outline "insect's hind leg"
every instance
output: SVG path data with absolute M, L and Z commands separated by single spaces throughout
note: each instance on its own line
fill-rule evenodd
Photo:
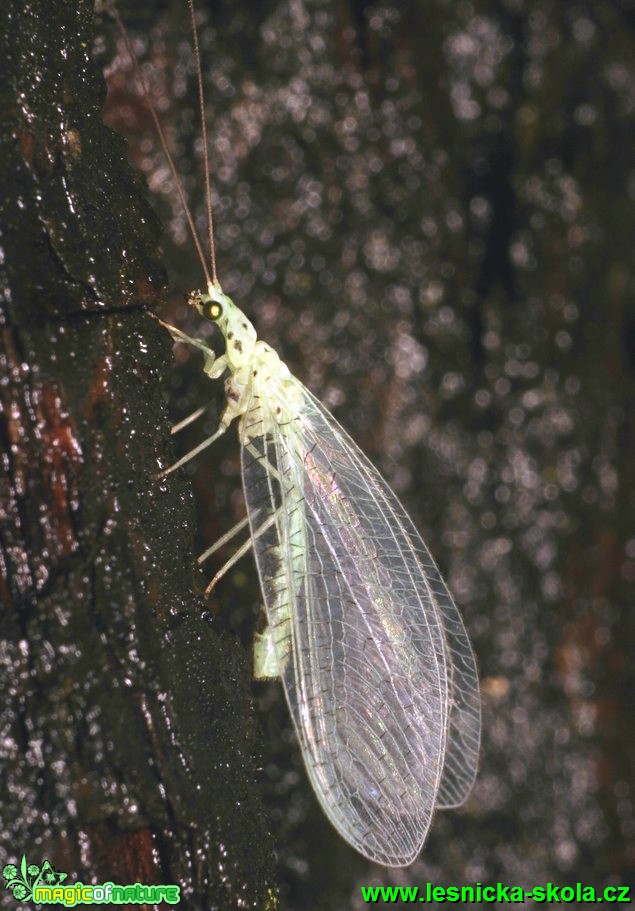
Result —
M 233 526 L 227 533 L 222 536 L 213 544 L 208 548 L 197 558 L 197 562 L 201 564 L 218 549 L 233 538 L 240 531 L 247 525 L 250 517 L 246 516 Z
M 249 537 L 245 543 L 239 547 L 237 551 L 232 555 L 215 575 L 204 592 L 207 596 L 213 589 L 221 578 L 253 547 L 254 540 L 262 535 L 276 520 L 278 513 L 275 513 L 267 520 L 255 531 L 254 535 Z M 245 518 L 235 526 L 225 535 L 203 554 L 198 559 L 199 563 L 224 543 L 232 538 L 247 522 L 249 518 Z
M 253 675 L 256 680 L 269 680 L 281 677 L 281 670 L 279 650 L 275 644 L 271 627 L 267 624 L 262 632 L 254 634 L 254 656 Z M 209 595 L 218 582 L 253 546 L 253 540 L 251 536 L 218 571 L 206 589 L 204 595 Z M 250 520 L 246 516 L 202 554 L 198 557 L 198 564 L 202 563 L 210 555 L 238 534 Z M 255 533 L 256 538 L 269 528 L 276 518 L 276 514 L 266 521 Z M 285 649 L 283 657 L 287 654 Z
M 170 431 L 172 435 L 177 433 L 195 421 L 204 414 L 207 409 L 207 406 L 202 406 L 176 424 L 171 427 Z
M 220 579 L 250 550 L 253 545 L 252 539 L 250 537 L 244 544 L 240 546 L 236 552 L 232 555 L 215 575 L 205 590 L 205 594 L 206 596 L 210 594 Z

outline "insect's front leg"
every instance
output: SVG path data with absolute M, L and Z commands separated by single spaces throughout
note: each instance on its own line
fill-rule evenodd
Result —
M 215 354 L 204 341 L 189 336 L 176 327 L 166 322 L 153 314 L 152 315 L 161 325 L 168 330 L 174 341 L 187 344 L 200 350 L 205 354 L 206 362 L 210 357 L 213 363 L 215 359 Z
M 204 373 L 211 379 L 219 379 L 221 376 L 229 366 L 227 355 L 223 355 L 216 357 L 212 351 L 206 354 L 203 369 Z
M 226 405 L 221 416 L 220 423 L 226 429 L 235 419 L 239 418 L 246 412 L 252 389 L 250 368 L 240 368 L 229 375 L 225 382 Z M 224 361 L 227 365 L 227 358 L 225 354 L 216 362 Z

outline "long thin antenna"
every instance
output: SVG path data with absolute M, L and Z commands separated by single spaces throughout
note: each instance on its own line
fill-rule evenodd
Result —
M 210 258 L 212 273 L 212 278 L 215 286 L 218 282 L 217 277 L 212 198 L 208 144 L 205 111 L 204 92 L 200 51 L 198 38 L 194 0 L 188 0 L 191 19 L 191 26 L 196 63 L 197 73 L 201 130 L 203 146 L 207 211 Z
M 191 212 L 186 199 L 184 189 L 168 146 L 166 137 L 135 52 L 125 27 L 114 2 L 110 2 L 109 7 L 112 15 L 116 22 L 125 44 L 143 92 L 145 102 L 151 114 L 165 156 L 170 168 L 175 184 L 202 267 L 208 288 L 212 286 L 212 280 Z

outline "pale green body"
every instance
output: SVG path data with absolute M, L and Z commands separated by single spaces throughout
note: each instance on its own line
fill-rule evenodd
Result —
M 228 428 L 236 418 L 239 422 L 239 435 L 243 446 L 250 446 L 249 432 L 243 420 L 252 397 L 254 384 L 260 375 L 259 386 L 267 386 L 273 382 L 286 386 L 285 381 L 291 377 L 290 371 L 271 347 L 257 338 L 256 330 L 246 316 L 217 285 L 210 288 L 208 294 L 194 293 L 189 300 L 203 316 L 213 319 L 223 334 L 226 344 L 226 353 L 219 357 L 201 343 L 197 344 L 205 350 L 204 372 L 212 379 L 219 379 L 227 369 L 230 373 L 225 381 L 226 404 L 221 417 L 218 435 Z M 285 660 L 287 650 L 279 645 L 281 640 L 288 642 L 290 638 L 288 626 L 291 619 L 287 611 L 287 622 L 280 626 L 277 645 L 268 622 L 263 631 L 254 636 L 254 678 L 259 679 L 273 679 L 281 676 L 281 662 Z M 298 397 L 294 387 L 287 388 L 289 406 Z M 291 416 L 288 410 L 282 408 L 277 416 L 281 424 Z M 214 305 L 222 308 L 219 317 L 209 311 Z M 301 514 L 293 518 L 299 531 L 302 524 Z

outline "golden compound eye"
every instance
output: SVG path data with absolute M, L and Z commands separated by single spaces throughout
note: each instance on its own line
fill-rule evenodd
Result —
M 215 301 L 208 301 L 203 304 L 203 312 L 205 316 L 209 319 L 214 320 L 218 320 L 222 314 L 223 310 L 221 304 Z

